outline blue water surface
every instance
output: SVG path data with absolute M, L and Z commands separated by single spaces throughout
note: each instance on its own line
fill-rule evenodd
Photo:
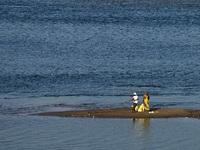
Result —
M 0 144 L 2 149 L 8 149 L 12 150 L 19 149 L 35 149 L 55 149 L 53 150 L 66 149 L 79 150 L 85 149 L 90 150 L 95 149 L 99 150 L 114 149 L 162 149 L 166 150 L 173 149 L 193 149 L 198 150 L 200 145 L 199 144 L 200 137 L 198 132 L 199 120 L 186 118 L 176 119 L 178 118 L 170 119 L 113 119 L 79 118 L 68 118 L 46 117 L 32 117 L 22 116 L 14 117 L 12 116 L 8 117 L 0 116 L 5 122 L 1 122 L 0 126 L 2 134 L 0 136 Z
M 133 92 L 137 92 L 141 104 L 144 93 L 148 92 L 150 96 L 150 106 L 159 108 L 200 109 L 200 80 L 199 76 L 200 58 L 200 1 L 196 0 L 114 0 L 34 0 L 0 0 L 0 123 L 0 148 L 5 149 L 43 149 L 153 149 L 199 149 L 199 137 L 198 132 L 199 120 L 186 118 L 160 119 L 110 119 L 62 118 L 29 116 L 30 114 L 40 112 L 108 108 L 106 107 L 119 108 L 131 107 L 131 103 L 124 103 L 131 99 Z

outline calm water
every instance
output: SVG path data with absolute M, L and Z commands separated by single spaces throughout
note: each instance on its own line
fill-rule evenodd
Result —
M 79 0 L 1 0 L 0 5 L 0 123 L 0 146 L 4 149 L 106 149 L 128 149 L 136 147 L 140 149 L 200 149 L 198 132 L 199 120 L 186 118 L 176 119 L 133 120 L 129 119 L 95 119 L 40 117 L 31 117 L 26 114 L 39 112 L 103 108 L 109 105 L 116 107 L 130 107 L 130 102 L 123 105 L 116 105 L 130 100 L 133 92 L 138 92 L 141 104 L 143 93 L 149 92 L 151 99 L 150 107 L 192 109 L 200 109 L 200 103 L 200 69 L 200 0 L 194 0 L 133 0 L 119 1 L 94 0 L 88 1 Z
M 14 150 L 19 149 L 24 150 L 28 149 L 33 150 L 37 149 L 41 150 L 46 149 L 58 150 L 63 149 L 81 150 L 86 149 L 90 150 L 97 149 L 101 150 L 114 149 L 161 149 L 165 150 L 176 149 L 186 150 L 190 149 L 199 150 L 199 142 L 200 138 L 199 133 L 199 120 L 186 118 L 176 119 L 127 119 L 118 119 L 74 118 L 65 118 L 43 117 L 29 117 L 25 116 L 15 117 L 11 116 L 9 117 L 1 116 L 2 119 L 0 127 L 1 128 L 0 141 L 1 149 L 5 149 Z

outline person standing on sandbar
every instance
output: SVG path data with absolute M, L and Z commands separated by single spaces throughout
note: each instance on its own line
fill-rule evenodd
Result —
M 134 101 L 133 105 L 133 109 L 132 112 L 135 112 L 135 107 L 137 106 L 139 99 L 136 92 L 135 94 L 134 92 L 133 97 L 131 100 L 128 101 Z
M 146 110 L 150 110 L 149 101 L 150 98 L 147 92 L 144 94 L 143 101 L 144 105 Z

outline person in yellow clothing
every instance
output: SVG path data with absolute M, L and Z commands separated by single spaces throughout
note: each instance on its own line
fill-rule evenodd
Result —
M 150 98 L 147 92 L 144 94 L 143 101 L 144 107 L 146 110 L 150 110 L 149 101 Z

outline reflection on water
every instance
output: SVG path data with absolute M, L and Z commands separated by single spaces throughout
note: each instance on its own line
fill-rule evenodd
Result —
M 142 132 L 140 134 L 144 135 L 148 135 L 150 123 L 150 118 L 134 118 L 133 121 L 133 126 L 134 132 Z
M 141 143 L 139 144 L 143 144 L 144 147 L 148 147 L 149 143 L 149 132 L 150 122 L 150 118 L 134 118 L 133 121 L 133 130 L 135 138 L 140 140 Z

